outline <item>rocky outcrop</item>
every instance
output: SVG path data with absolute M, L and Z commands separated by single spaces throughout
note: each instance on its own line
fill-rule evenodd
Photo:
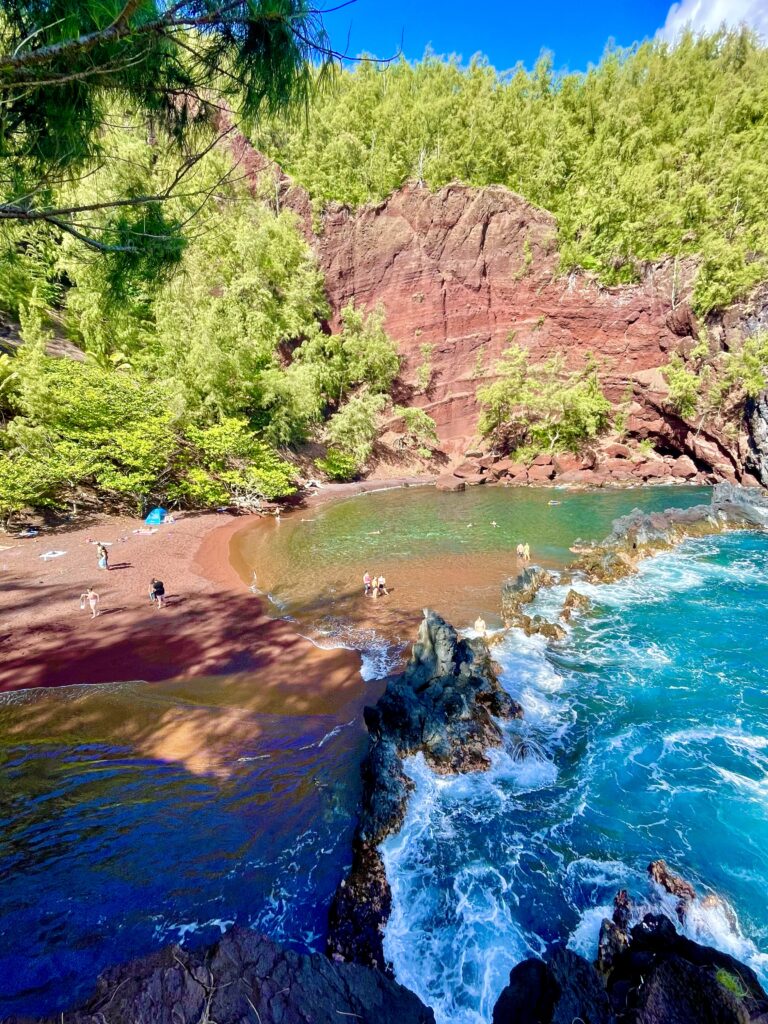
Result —
M 391 678 L 375 708 L 365 708 L 365 720 L 370 736 L 369 749 L 362 766 L 362 807 L 353 843 L 353 862 L 349 874 L 337 890 L 330 912 L 329 954 L 337 959 L 385 968 L 381 933 L 390 913 L 390 893 L 378 848 L 383 839 L 402 825 L 411 784 L 403 771 L 403 758 L 421 752 L 433 770 L 445 775 L 488 768 L 487 750 L 502 744 L 502 732 L 496 719 L 522 717 L 522 708 L 502 689 L 486 644 L 482 639 L 460 639 L 454 629 L 435 613 L 426 610 L 406 671 Z
M 282 949 L 270 940 L 247 929 L 235 928 L 209 949 L 193 953 L 174 945 L 140 960 L 107 970 L 99 979 L 95 993 L 81 1009 L 57 1015 L 39 1024 L 196 1024 L 203 1022 L 222 1024 L 339 1024 L 340 1019 L 375 1020 L 384 1024 L 434 1024 L 434 1014 L 415 995 L 380 972 L 354 964 L 333 964 L 323 955 L 304 955 Z M 4 1024 L 22 1024 L 22 1018 L 9 1018 Z
M 669 549 L 688 537 L 702 536 L 733 530 L 764 530 L 768 525 L 768 497 L 763 491 L 722 482 L 713 489 L 711 504 L 650 514 L 637 510 L 615 521 L 612 532 L 605 541 L 582 553 L 569 569 L 583 573 L 590 582 L 612 582 L 633 573 L 642 559 L 660 551 Z
M 533 601 L 541 588 L 553 586 L 557 581 L 553 575 L 537 566 L 528 566 L 516 577 L 507 580 L 503 583 L 501 599 L 503 620 L 506 627 L 519 627 L 528 635 L 541 634 L 552 640 L 560 640 L 566 636 L 565 630 L 558 624 L 547 621 L 539 615 L 530 616 L 522 609 Z
M 746 459 L 747 468 L 759 479 L 763 486 L 768 487 L 768 391 L 764 391 L 755 398 L 748 398 L 745 411 L 749 437 L 749 452 Z
M 585 1024 L 764 1024 L 768 1017 L 768 998 L 753 970 L 727 954 L 699 944 L 678 933 L 673 923 L 664 915 L 647 914 L 631 928 L 632 905 L 624 889 L 617 894 L 612 920 L 603 920 L 595 965 L 565 948 L 558 948 L 543 960 L 527 960 L 515 966 L 494 1008 L 493 1024 L 570 1024 L 577 1019 Z M 663 861 L 655 861 L 648 870 L 656 882 L 686 900 L 693 891 L 689 883 L 669 870 Z

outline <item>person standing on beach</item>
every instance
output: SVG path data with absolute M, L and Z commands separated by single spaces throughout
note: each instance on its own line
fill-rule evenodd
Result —
M 518 543 L 516 547 L 516 554 L 518 559 L 523 559 L 524 555 L 524 547 L 522 543 Z
M 370 593 L 372 585 L 372 578 L 369 572 L 365 571 L 363 578 L 364 590 L 364 595 L 368 595 Z
M 104 544 L 100 542 L 97 546 L 98 565 L 99 569 L 109 570 L 109 565 L 108 561 L 109 555 L 108 551 Z
M 386 581 L 384 575 L 379 575 L 379 576 L 376 582 L 376 588 L 378 591 L 379 595 L 387 595 L 388 597 L 388 592 L 386 588 Z
M 165 590 L 163 582 L 154 578 L 150 581 L 149 593 L 150 601 L 154 602 L 158 609 L 164 607 L 165 601 Z
M 99 594 L 95 591 L 93 587 L 88 587 L 86 591 L 81 594 L 80 599 L 80 607 L 83 611 L 87 602 L 91 610 L 91 617 L 94 618 L 99 615 L 99 607 L 100 601 Z
M 528 543 L 526 543 L 523 548 L 523 559 L 526 561 L 530 561 L 530 547 Z

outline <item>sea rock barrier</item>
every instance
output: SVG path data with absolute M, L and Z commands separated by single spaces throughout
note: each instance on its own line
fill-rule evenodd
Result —
M 760 489 L 723 482 L 714 486 L 711 502 L 684 509 L 670 509 L 663 512 L 646 513 L 638 509 L 614 521 L 611 533 L 600 543 L 578 549 L 579 557 L 569 565 L 566 572 L 554 574 L 535 565 L 525 567 L 519 574 L 502 584 L 501 609 L 505 627 L 518 627 L 529 635 L 538 633 L 556 641 L 567 636 L 562 626 L 526 612 L 524 608 L 532 603 L 541 589 L 569 582 L 575 577 L 585 578 L 589 583 L 612 583 L 637 572 L 640 563 L 646 558 L 672 548 L 687 539 L 737 530 L 768 530 L 768 493 Z M 571 588 L 566 597 L 559 619 L 568 623 L 575 611 L 584 612 L 590 607 L 589 599 Z
M 673 509 L 658 513 L 646 513 L 636 510 L 614 522 L 612 532 L 604 541 L 590 549 L 581 551 L 579 557 L 569 568 L 572 572 L 580 572 L 591 582 L 600 583 L 616 581 L 636 572 L 638 565 L 644 558 L 672 548 L 687 538 L 705 536 L 735 530 L 765 530 L 768 525 L 768 495 L 765 491 L 752 487 L 747 488 L 728 483 L 721 483 L 714 486 L 711 502 L 686 509 Z
M 502 732 L 497 720 L 523 717 L 522 707 L 503 690 L 486 643 L 480 638 L 460 639 L 455 629 L 434 612 L 426 610 L 410 660 L 404 672 L 390 678 L 385 691 L 374 708 L 365 708 L 365 720 L 370 735 L 369 749 L 362 766 L 362 807 L 353 842 L 353 859 L 350 872 L 338 888 L 330 909 L 328 953 L 334 960 L 351 961 L 387 970 L 381 939 L 391 908 L 391 895 L 378 845 L 403 824 L 411 784 L 403 769 L 403 758 L 421 752 L 432 769 L 445 775 L 488 768 L 488 749 L 502 745 Z

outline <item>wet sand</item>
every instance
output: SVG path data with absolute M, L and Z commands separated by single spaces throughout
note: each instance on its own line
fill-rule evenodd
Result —
M 281 703 L 295 686 L 298 696 L 314 682 L 341 699 L 344 692 L 360 689 L 359 655 L 346 650 L 320 650 L 296 634 L 290 624 L 270 619 L 229 560 L 231 537 L 254 523 L 255 517 L 206 514 L 184 516 L 150 535 L 133 533 L 144 525 L 136 519 L 105 517 L 83 526 L 48 532 L 31 539 L 0 535 L 0 690 L 137 680 L 154 681 L 214 676 L 256 676 L 266 709 L 274 703 L 274 688 L 279 686 Z M 147 590 L 153 575 L 165 582 L 168 606 L 159 611 L 148 601 Z M 101 598 L 101 614 L 95 619 L 80 609 L 80 595 L 91 584 Z M 110 571 L 98 570 L 96 548 L 89 540 L 110 542 Z M 67 553 L 46 562 L 39 555 L 54 549 Z

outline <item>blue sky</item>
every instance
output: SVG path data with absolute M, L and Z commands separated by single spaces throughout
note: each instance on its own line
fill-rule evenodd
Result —
M 334 47 L 355 54 L 365 51 L 388 57 L 401 46 L 408 59 L 420 58 L 429 44 L 439 54 L 459 53 L 466 60 L 481 50 L 499 70 L 511 68 L 520 60 L 530 68 L 543 48 L 554 52 L 555 67 L 582 70 L 599 60 L 609 38 L 624 47 L 662 31 L 670 38 L 689 20 L 696 28 L 713 29 L 723 20 L 748 23 L 763 30 L 767 18 L 768 0 L 685 0 L 671 5 L 669 0 L 636 0 L 630 3 L 613 0 L 550 0 L 546 4 L 503 0 L 417 0 L 357 0 L 352 5 L 324 16 Z M 332 7 L 337 0 L 324 0 L 323 6 Z

